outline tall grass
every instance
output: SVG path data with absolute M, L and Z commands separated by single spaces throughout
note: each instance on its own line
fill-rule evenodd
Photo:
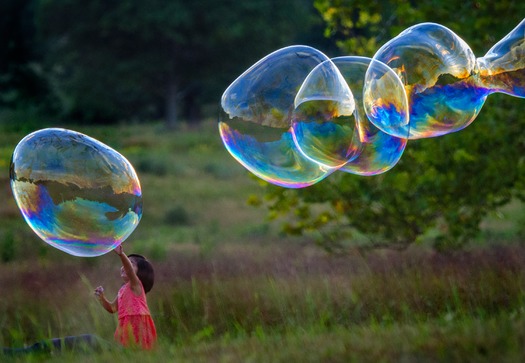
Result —
M 364 255 L 352 250 L 346 255 L 330 255 L 318 249 L 305 237 L 291 239 L 280 236 L 275 225 L 266 220 L 264 210 L 248 206 L 246 201 L 251 194 L 261 193 L 256 182 L 230 157 L 222 146 L 213 124 L 205 124 L 199 129 L 181 129 L 168 132 L 158 124 L 112 127 L 82 127 L 77 129 L 101 140 L 124 154 L 137 168 L 144 195 L 144 216 L 138 228 L 126 242 L 126 251 L 145 254 L 153 261 L 156 271 L 156 285 L 147 297 L 161 339 L 156 352 L 128 352 L 115 349 L 87 354 L 68 352 L 56 355 L 13 358 L 14 361 L 114 362 L 137 361 L 218 362 L 336 362 L 520 362 L 525 360 L 525 266 L 525 248 L 515 234 L 507 237 L 509 219 L 520 220 L 520 204 L 515 204 L 485 223 L 483 246 L 449 254 L 440 254 L 421 246 L 402 251 L 377 250 Z M 118 259 L 112 253 L 96 258 L 73 257 L 51 248 L 37 238 L 22 219 L 11 195 L 8 178 L 9 148 L 25 135 L 9 133 L 0 134 L 5 146 L 0 151 L 0 192 L 4 197 L 0 213 L 0 345 L 18 347 L 48 338 L 91 333 L 111 341 L 117 318 L 106 313 L 93 296 L 93 288 L 103 284 L 108 295 L 116 294 L 120 284 Z
M 523 356 L 523 348 L 518 343 L 524 340 L 524 268 L 525 248 L 518 246 L 494 247 L 445 256 L 424 250 L 400 252 L 378 251 L 368 255 L 330 256 L 308 247 L 301 248 L 275 245 L 253 246 L 215 249 L 211 255 L 202 255 L 198 249 L 180 248 L 163 261 L 155 262 L 157 282 L 148 299 L 159 333 L 162 353 L 190 361 L 196 356 L 212 362 L 214 353 L 242 356 L 254 349 L 259 358 L 255 361 L 285 361 L 292 356 L 306 362 L 313 349 L 300 346 L 306 342 L 316 341 L 320 350 L 314 356 L 354 357 L 357 361 L 375 361 L 366 355 L 377 349 L 385 354 L 383 361 L 394 361 L 395 356 L 407 354 L 414 363 L 420 354 L 433 361 L 447 361 L 454 356 L 467 357 L 470 349 L 477 349 L 475 356 L 494 357 L 494 351 L 509 350 L 506 354 Z M 4 345 L 18 346 L 49 337 L 93 333 L 110 340 L 116 324 L 115 317 L 107 314 L 92 297 L 92 288 L 100 283 L 105 285 L 109 295 L 118 289 L 118 266 L 116 256 L 102 256 L 98 263 L 65 264 L 60 266 L 34 264 L 1 269 L 2 321 L 0 336 Z M 272 349 L 285 349 L 282 356 Z

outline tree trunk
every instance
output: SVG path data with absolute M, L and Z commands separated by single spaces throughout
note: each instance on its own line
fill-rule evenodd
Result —
M 183 117 L 185 117 L 190 124 L 194 125 L 198 125 L 202 119 L 201 108 L 198 99 L 200 87 L 193 85 L 188 91 L 184 93 L 184 100 L 183 105 L 184 109 L 184 113 Z
M 177 126 L 178 116 L 178 112 L 179 94 L 178 85 L 176 79 L 174 75 L 170 75 L 168 80 L 166 93 L 165 106 L 165 119 L 166 125 L 168 129 L 172 129 Z

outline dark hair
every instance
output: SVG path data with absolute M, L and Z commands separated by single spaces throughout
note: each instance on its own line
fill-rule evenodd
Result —
M 152 265 L 144 256 L 136 254 L 131 254 L 127 256 L 131 261 L 131 259 L 136 263 L 137 269 L 137 276 L 141 282 L 143 286 L 145 293 L 148 293 L 152 288 L 154 284 L 154 270 Z

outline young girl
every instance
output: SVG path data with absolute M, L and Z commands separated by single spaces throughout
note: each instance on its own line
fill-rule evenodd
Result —
M 124 282 L 123 286 L 121 287 L 115 300 L 111 302 L 107 300 L 104 294 L 104 289 L 100 286 L 95 289 L 95 294 L 101 304 L 108 312 L 113 313 L 118 312 L 118 326 L 115 332 L 115 340 L 124 346 L 136 346 L 145 349 L 153 349 L 157 338 L 155 326 L 148 307 L 146 297 L 146 293 L 150 291 L 154 282 L 154 273 L 152 265 L 142 256 L 134 254 L 126 256 L 123 251 L 122 244 L 115 249 L 115 251 L 122 261 L 121 276 Z

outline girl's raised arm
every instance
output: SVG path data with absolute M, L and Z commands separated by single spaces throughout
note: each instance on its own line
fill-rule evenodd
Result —
M 132 290 L 135 295 L 141 295 L 142 291 L 142 284 L 136 273 L 132 263 L 123 250 L 122 244 L 115 248 L 115 252 L 120 258 L 125 271 L 127 276 L 129 280 L 131 290 Z

